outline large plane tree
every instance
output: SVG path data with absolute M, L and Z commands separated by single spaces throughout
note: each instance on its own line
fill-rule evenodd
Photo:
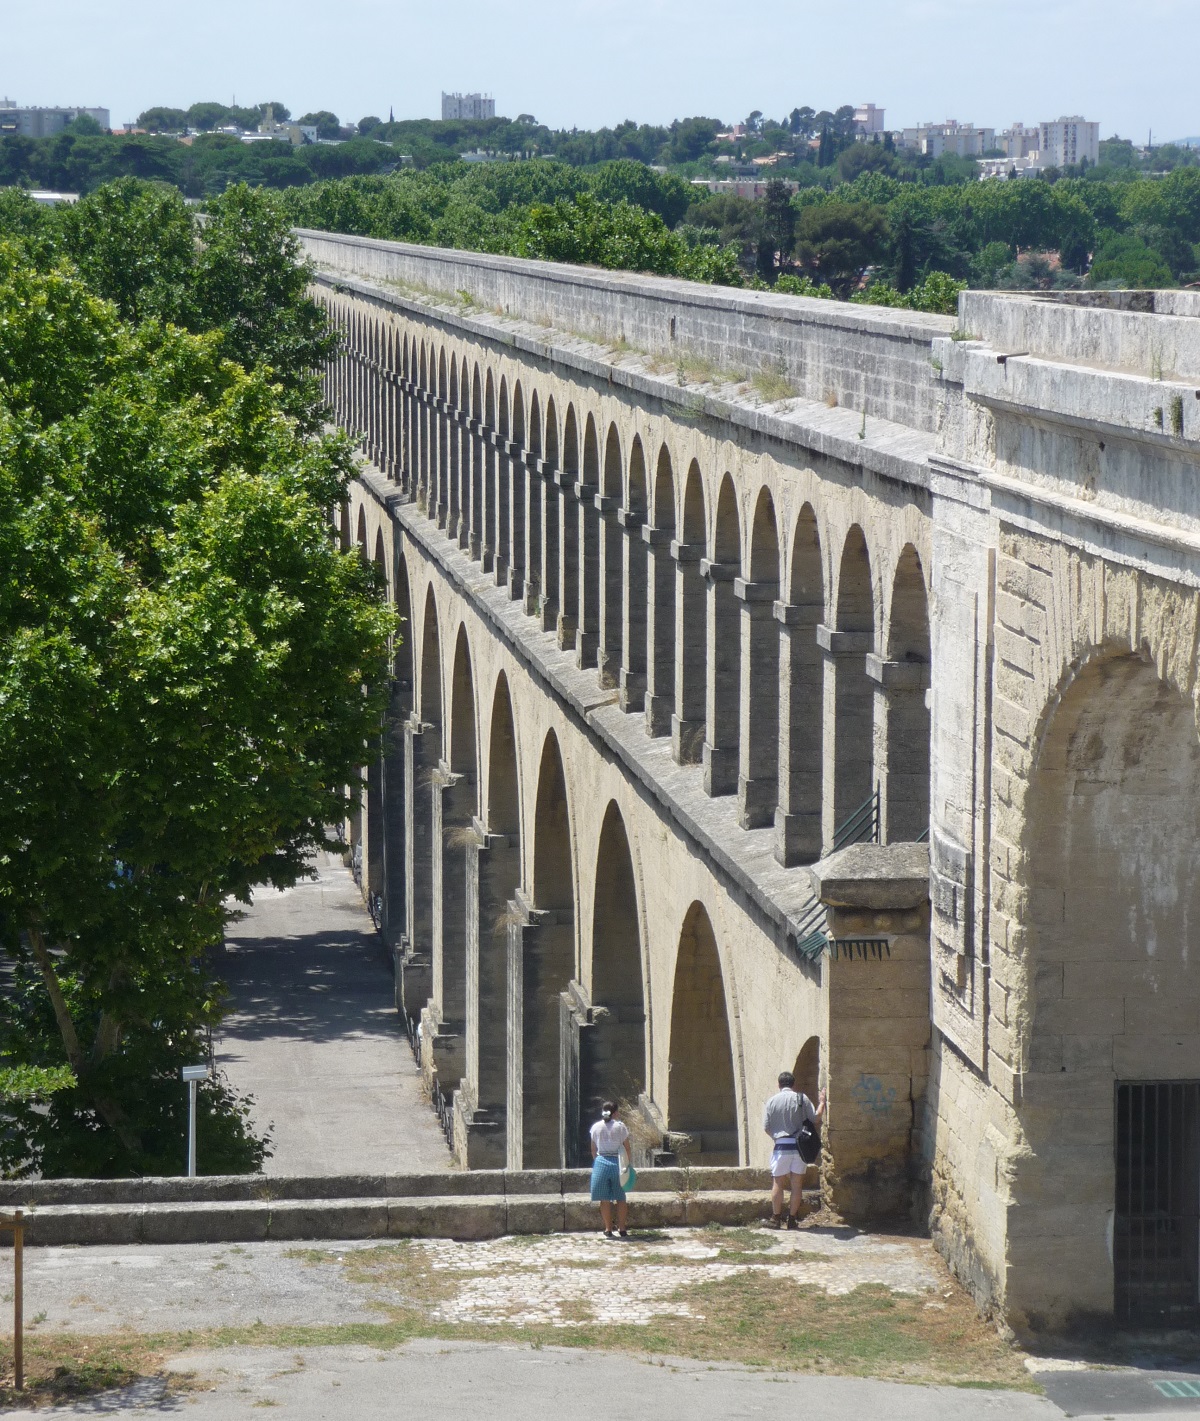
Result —
M 181 1065 L 196 1059 L 225 1008 L 214 959 L 231 906 L 258 884 L 290 885 L 346 811 L 346 788 L 378 728 L 393 622 L 366 567 L 331 538 L 328 515 L 343 495 L 353 462 L 345 440 L 322 433 L 312 369 L 330 348 L 285 228 L 267 200 L 241 190 L 221 200 L 200 232 L 176 196 L 124 183 L 69 214 L 37 219 L 12 199 L 0 214 L 0 940 L 10 971 L 0 1002 L 0 1066 L 43 1073 L 53 1092 L 16 1091 L 4 1106 L 0 1169 L 57 1175 L 177 1172 L 183 1160 Z M 219 1079 L 204 1091 L 205 1166 L 215 1170 L 254 1169 L 264 1156 L 243 1102 Z

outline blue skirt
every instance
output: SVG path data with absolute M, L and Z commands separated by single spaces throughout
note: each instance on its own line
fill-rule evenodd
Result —
M 591 1178 L 591 1201 L 596 1202 L 606 1201 L 615 1202 L 625 1202 L 626 1194 L 620 1183 L 621 1168 L 618 1156 L 597 1155 L 594 1161 Z

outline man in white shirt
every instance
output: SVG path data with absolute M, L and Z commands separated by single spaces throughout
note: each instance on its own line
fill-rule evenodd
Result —
M 772 1216 L 768 1226 L 777 1229 L 782 1228 L 785 1184 L 790 1182 L 790 1199 L 787 1229 L 797 1229 L 802 1197 L 802 1187 L 807 1165 L 799 1152 L 799 1132 L 806 1121 L 817 1127 L 823 1118 L 826 1105 L 826 1093 L 822 1088 L 816 1107 L 806 1095 L 795 1090 L 793 1073 L 786 1071 L 778 1076 L 779 1091 L 766 1102 L 763 1117 L 763 1129 L 773 1140 L 771 1167 L 773 1180 L 772 1191 Z

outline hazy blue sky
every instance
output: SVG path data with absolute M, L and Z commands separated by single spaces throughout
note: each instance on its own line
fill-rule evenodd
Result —
M 329 107 L 347 121 L 394 107 L 397 117 L 438 116 L 440 89 L 492 91 L 500 113 L 530 112 L 553 126 L 595 127 L 628 118 L 655 123 L 698 113 L 735 121 L 756 107 L 774 116 L 806 103 L 818 108 L 870 100 L 886 106 L 889 127 L 948 117 L 999 127 L 1080 112 L 1101 122 L 1103 135 L 1174 137 L 1200 133 L 1200 4 L 1195 0 L 858 0 L 849 4 L 741 5 L 702 0 L 457 0 L 446 3 L 384 3 L 380 0 L 209 0 L 183 5 L 62 0 L 46 5 L 0 0 L 0 91 L 24 103 L 106 104 L 119 124 L 155 103 L 185 106 L 199 99 L 285 102 L 296 112 Z

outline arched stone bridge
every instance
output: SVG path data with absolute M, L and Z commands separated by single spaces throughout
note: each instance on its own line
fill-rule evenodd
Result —
M 557 1166 L 579 1161 L 597 1100 L 612 1095 L 635 1104 L 641 1146 L 703 1163 L 765 1163 L 760 1107 L 783 1066 L 831 1093 L 823 1183 L 851 1217 L 917 1212 L 982 1301 L 1029 1328 L 1090 1314 L 1163 1321 L 1195 1315 L 1200 1267 L 1200 988 L 1189 936 L 1200 922 L 1200 752 L 1195 715 L 1200 604 L 1200 299 L 1190 293 L 1100 293 L 1073 301 L 966 293 L 958 321 L 307 233 L 317 292 L 346 341 L 326 380 L 329 401 L 366 456 L 340 534 L 380 564 L 402 618 L 391 713 L 352 831 L 397 960 L 398 1006 L 421 1027 L 424 1065 L 464 1165 Z

